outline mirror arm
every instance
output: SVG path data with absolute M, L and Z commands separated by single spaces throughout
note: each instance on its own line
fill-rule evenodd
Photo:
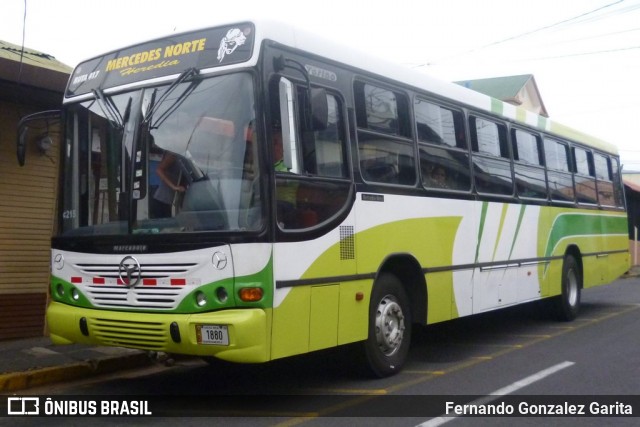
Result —
M 305 108 L 304 110 L 310 113 L 311 103 L 310 96 L 311 98 L 311 83 L 309 73 L 302 63 L 290 58 L 286 58 L 283 54 L 273 59 L 274 68 L 276 72 L 280 72 L 287 68 L 293 69 L 300 72 L 303 76 L 306 82 L 308 98 L 307 100 L 309 108 Z M 305 129 L 310 129 L 312 126 L 312 114 L 308 114 L 304 113 Z

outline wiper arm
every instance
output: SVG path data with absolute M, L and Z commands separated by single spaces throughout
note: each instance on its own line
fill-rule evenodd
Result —
M 155 98 L 155 90 L 152 96 L 150 103 L 147 109 L 147 113 L 143 122 L 144 125 L 150 122 L 154 114 L 158 108 L 177 87 L 188 79 L 198 74 L 199 72 L 196 68 L 192 67 L 183 71 L 177 78 L 167 89 L 163 95 L 156 101 Z M 172 106 L 160 116 L 156 122 L 157 123 L 162 121 L 175 110 L 184 98 L 186 93 L 191 91 L 189 90 L 180 96 Z M 154 128 L 158 126 L 150 126 Z
M 124 124 L 123 118 L 111 99 L 105 96 L 104 92 L 100 88 L 91 90 L 92 91 L 103 113 L 108 119 L 116 124 L 120 128 L 122 128 Z

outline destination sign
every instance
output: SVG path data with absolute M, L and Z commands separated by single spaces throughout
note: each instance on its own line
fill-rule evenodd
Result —
M 247 61 L 252 56 L 254 41 L 254 24 L 245 23 L 179 34 L 166 37 L 112 52 L 102 56 L 88 60 L 78 65 L 71 76 L 66 91 L 66 98 L 88 93 L 98 88 L 103 89 L 179 73 L 186 69 L 194 67 L 198 69 L 209 68 Z

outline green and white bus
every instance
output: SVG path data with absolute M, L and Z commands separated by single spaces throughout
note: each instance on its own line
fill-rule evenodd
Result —
M 84 61 L 73 71 L 63 101 L 58 231 L 52 240 L 50 294 L 47 318 L 52 342 L 120 346 L 245 363 L 258 363 L 353 343 L 374 375 L 387 376 L 400 370 L 407 357 L 412 328 L 546 298 L 561 319 L 572 320 L 579 310 L 581 289 L 608 283 L 626 271 L 629 265 L 627 223 L 616 147 L 529 112 L 472 91 L 346 48 L 276 22 L 252 21 L 178 34 L 121 49 Z M 23 121 L 19 146 L 24 148 L 29 121 Z

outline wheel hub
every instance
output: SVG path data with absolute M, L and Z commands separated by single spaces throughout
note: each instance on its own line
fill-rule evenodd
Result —
M 402 343 L 405 328 L 404 319 L 404 315 L 401 307 L 393 296 L 388 295 L 381 299 L 377 309 L 375 327 L 376 325 L 376 337 L 378 346 L 384 355 L 389 356 L 395 353 L 400 347 Z

